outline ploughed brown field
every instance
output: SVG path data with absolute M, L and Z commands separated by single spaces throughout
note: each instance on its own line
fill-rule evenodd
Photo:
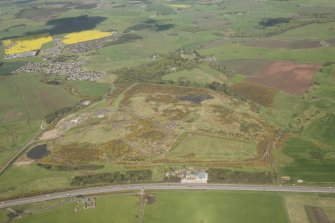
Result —
M 245 44 L 248 46 L 254 47 L 269 48 L 280 48 L 295 49 L 314 48 L 321 47 L 320 41 L 306 40 L 257 40 Z
M 309 86 L 316 72 L 318 72 L 321 66 L 317 64 L 298 64 L 290 62 L 281 62 L 277 61 L 272 63 L 265 69 L 263 71 L 259 76 L 248 77 L 247 80 L 258 83 L 281 90 L 288 93 L 296 95 L 302 95 Z

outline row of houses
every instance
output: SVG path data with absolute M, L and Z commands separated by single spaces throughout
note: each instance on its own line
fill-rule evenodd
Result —
M 27 73 L 36 72 L 43 72 L 49 74 L 59 75 L 63 75 L 67 77 L 67 79 L 72 80 L 87 80 L 94 81 L 103 77 L 104 73 L 96 71 L 84 70 L 81 68 L 81 64 L 77 62 L 56 62 L 54 63 L 47 62 L 43 63 L 29 63 L 20 68 L 13 72 L 16 73 L 29 72 Z

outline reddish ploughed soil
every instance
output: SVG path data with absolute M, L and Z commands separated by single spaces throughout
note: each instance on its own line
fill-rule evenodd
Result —
M 260 76 L 254 77 L 248 77 L 248 80 L 268 86 L 278 89 L 291 94 L 298 95 L 302 95 L 309 86 L 316 72 L 318 72 L 321 66 L 317 64 L 298 64 L 290 62 L 274 62 L 264 70 Z

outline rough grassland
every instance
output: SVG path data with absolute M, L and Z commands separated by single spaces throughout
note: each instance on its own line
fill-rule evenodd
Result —
M 176 72 L 163 76 L 163 80 L 171 80 L 177 82 L 178 82 L 179 79 L 183 78 L 187 78 L 190 82 L 201 83 L 210 83 L 214 81 L 221 82 L 222 82 L 222 80 L 210 74 L 209 74 L 202 70 L 197 68 L 195 68 L 189 71 L 187 70 L 184 70 Z
M 137 206 L 138 198 L 135 196 L 106 196 L 104 197 L 97 197 L 97 207 L 85 210 L 80 209 L 76 213 L 74 210 L 77 204 L 73 203 L 67 204 L 58 208 L 47 211 L 18 219 L 12 222 L 15 223 L 60 223 L 58 222 L 67 223 L 75 223 L 73 222 L 88 223 L 97 222 L 102 223 L 106 222 L 111 223 L 115 222 L 120 223 L 136 222 Z
M 169 154 L 170 157 L 180 158 L 190 156 L 194 158 L 211 159 L 236 160 L 244 160 L 256 157 L 257 155 L 257 149 L 255 144 L 248 142 L 239 141 L 221 138 L 209 136 L 199 135 L 186 134 L 186 136 L 181 136 L 182 140 L 177 141 L 177 145 L 173 148 Z
M 0 98 L 2 103 L 0 105 L 0 113 L 4 114 L 3 118 L 7 121 L 17 118 L 12 117 L 14 112 L 28 113 L 29 119 L 39 119 L 44 118 L 45 115 L 53 111 L 53 110 L 68 106 L 74 103 L 77 99 L 66 92 L 62 87 L 58 86 L 53 86 L 44 84 L 39 81 L 40 76 L 36 74 L 24 74 L 20 75 L 17 75 L 0 82 L 0 92 L 1 90 Z
M 332 60 L 331 58 L 335 53 L 335 47 L 325 47 L 306 49 L 272 49 L 252 47 L 243 46 L 238 44 L 229 45 L 201 50 L 200 52 L 206 55 L 211 55 L 215 56 L 218 60 L 226 60 L 246 58 L 255 58 L 275 60 L 291 60 L 296 62 L 309 63 L 314 63 L 321 64 Z
M 89 81 L 72 81 L 71 84 L 72 85 L 79 91 L 79 94 L 85 97 L 101 97 L 105 94 L 106 94 L 109 88 L 109 84 L 104 83 L 100 83 Z
M 60 86 L 53 86 L 44 84 L 39 81 L 40 76 L 36 74 L 23 74 L 21 75 L 15 75 L 0 81 L 0 155 L 0 165 L 14 152 L 14 148 L 17 148 L 39 131 L 40 127 L 40 122 L 44 117 L 46 115 L 57 109 L 74 104 L 78 99 L 70 95 Z
M 296 180 L 298 179 L 302 179 L 308 182 L 335 182 L 335 177 L 334 172 L 335 166 L 334 157 L 332 157 L 333 150 L 329 149 L 321 148 L 309 141 L 301 138 L 290 138 L 286 143 L 283 148 L 283 152 L 294 159 L 293 163 L 286 164 L 281 170 L 283 175 L 287 175 Z
M 283 92 L 279 92 L 273 97 L 272 109 L 264 111 L 264 117 L 269 120 L 277 124 L 278 126 L 283 127 L 287 127 L 294 114 L 301 99 L 297 96 L 290 95 Z
M 306 205 L 320 208 L 324 211 L 328 218 L 329 222 L 334 222 L 335 218 L 335 215 L 331 213 L 335 213 L 335 197 L 331 196 L 324 195 L 310 194 L 290 194 L 286 193 L 284 196 L 285 202 L 287 209 L 287 210 L 291 223 L 304 223 L 309 222 L 307 214 L 305 207 Z
M 248 76 L 252 76 L 261 74 L 271 63 L 273 61 L 261 59 L 234 59 L 232 60 L 228 60 L 222 61 L 222 63 L 232 69 L 235 73 L 242 74 Z
M 238 223 L 244 222 L 253 223 L 283 223 L 288 222 L 287 215 L 283 204 L 282 197 L 278 194 L 273 193 L 225 192 L 158 192 L 156 195 L 156 200 L 154 204 L 147 204 L 145 208 L 144 218 L 144 222 L 148 223 L 155 222 L 166 223 L 170 222 L 197 223 L 205 222 L 208 223 L 223 223 L 221 222 Z

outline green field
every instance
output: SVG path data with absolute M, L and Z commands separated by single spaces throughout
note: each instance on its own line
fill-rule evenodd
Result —
M 293 115 L 296 111 L 299 104 L 301 100 L 298 96 L 294 96 L 286 94 L 282 92 L 278 92 L 275 96 L 273 100 L 271 111 L 268 110 L 270 109 L 265 109 L 264 112 L 266 118 L 275 123 L 279 126 L 282 127 L 288 127 L 289 124 L 293 116 Z
M 331 57 L 335 54 L 335 47 L 325 47 L 306 49 L 282 49 L 276 48 L 272 49 L 252 47 L 245 46 L 236 44 L 231 44 L 233 45 L 221 46 L 202 50 L 201 53 L 208 55 L 214 55 L 217 59 L 222 60 L 226 60 L 244 58 L 257 58 L 273 60 L 287 60 L 304 63 L 311 63 L 322 64 L 326 62 L 332 61 Z
M 0 209 L 0 222 L 21 222 L 19 223 L 42 222 L 55 223 L 62 222 L 81 222 L 86 223 L 97 222 L 115 222 L 119 223 L 134 222 L 138 221 L 146 223 L 155 222 L 196 222 L 205 222 L 209 223 L 224 222 L 236 223 L 247 222 L 300 223 L 310 222 L 310 208 L 319 209 L 327 218 L 330 222 L 334 220 L 334 210 L 335 198 L 331 194 L 297 193 L 253 192 L 213 191 L 196 191 L 146 191 L 146 202 L 140 205 L 140 199 L 136 192 L 131 192 L 127 194 L 102 195 L 96 196 L 96 208 L 83 209 L 82 198 L 61 199 L 14 207 L 11 208 L 22 212 L 21 217 L 15 217 L 9 221 L 9 216 L 10 212 L 6 209 Z M 144 213 L 143 217 L 138 215 L 140 206 Z M 80 201 L 80 204 L 76 204 L 75 201 Z
M 76 88 L 76 89 L 82 97 L 86 97 L 97 98 L 101 97 L 106 94 L 110 86 L 106 83 L 98 83 L 90 81 L 71 81 L 70 84 Z
M 214 81 L 221 82 L 226 79 L 224 75 L 219 73 L 218 71 L 214 70 L 207 66 L 203 65 L 202 66 L 198 68 L 194 68 L 193 70 L 187 71 L 189 70 L 184 70 L 173 73 L 166 75 L 163 76 L 163 80 L 170 80 L 176 82 L 177 82 L 182 79 L 185 78 L 189 81 L 194 83 L 198 83 L 202 84 L 211 83 Z
M 176 0 L 134 1 L 117 0 L 109 1 L 92 0 L 88 3 L 84 1 L 28 0 L 0 0 L 0 167 L 19 149 L 48 127 L 60 134 L 43 140 L 38 139 L 36 143 L 47 143 L 50 153 L 45 159 L 31 160 L 26 155 L 27 150 L 0 177 L 0 199 L 77 187 L 70 183 L 77 176 L 145 168 L 153 173 L 152 181 L 163 182 L 168 172 L 178 172 L 189 168 L 202 169 L 245 169 L 257 178 L 259 170 L 264 170 L 276 179 L 284 175 L 292 176 L 292 184 L 298 179 L 317 184 L 335 184 L 335 87 L 335 9 L 334 0 L 256 0 L 205 1 Z M 286 222 L 279 194 L 267 194 L 263 197 L 257 193 L 224 193 L 232 207 L 214 197 L 216 193 L 207 193 L 208 199 L 197 193 L 193 198 L 187 193 L 158 193 L 157 202 L 146 206 L 145 218 L 146 222 L 155 222 L 160 214 L 165 221 L 216 222 L 247 222 Z M 40 53 L 35 57 L 4 59 L 4 47 L 1 40 L 19 37 L 27 37 L 37 33 L 48 33 L 61 41 L 65 35 L 85 30 L 96 30 L 113 32 L 114 42 L 104 39 L 71 46 L 61 46 L 57 49 L 57 40 L 43 46 Z M 25 63 L 53 64 L 57 61 L 63 63 L 78 62 L 78 69 L 104 73 L 104 77 L 95 81 L 79 81 L 63 75 L 52 75 L 45 72 L 10 74 Z M 290 69 L 289 63 L 298 67 L 303 63 L 321 65 L 321 70 L 314 75 L 307 72 L 312 68 Z M 93 164 L 105 166 L 98 170 L 72 170 L 72 165 Z M 174 202 L 177 196 L 183 197 L 176 215 L 168 206 Z M 260 160 L 264 139 L 269 139 L 270 152 Z M 49 114 L 64 121 L 47 126 L 45 118 Z M 286 93 L 284 86 L 295 88 L 295 83 L 301 91 L 299 96 Z M 67 171 L 41 167 L 37 163 L 48 165 L 63 165 Z M 43 214 L 25 218 L 29 222 L 37 222 L 44 218 Z M 297 83 L 289 78 L 282 78 L 288 74 L 297 75 Z M 251 80 L 259 82 L 258 88 L 244 83 Z M 191 6 L 179 9 L 168 4 L 183 4 Z M 279 91 L 266 91 L 261 84 L 273 87 Z M 79 102 L 89 100 L 91 104 L 83 107 Z M 203 199 L 208 207 L 196 207 Z M 247 210 L 247 215 L 238 215 L 238 210 Z M 239 200 L 246 202 L 246 206 L 235 204 Z M 58 218 L 59 222 L 77 220 Z M 251 199 L 255 199 L 256 205 L 250 205 Z M 5 218 L 0 211 L 0 223 Z M 219 207 L 209 204 L 212 199 Z M 200 217 L 196 216 L 195 209 L 199 209 Z M 167 213 L 160 213 L 161 208 L 165 208 Z M 269 201 L 273 198 L 275 202 L 273 207 Z M 259 213 L 266 208 L 270 208 L 268 212 Z M 84 215 L 80 219 L 93 219 Z M 72 208 L 71 204 L 61 212 Z M 256 215 L 252 218 L 252 207 Z M 170 201 L 167 194 L 173 195 Z
M 294 159 L 294 161 L 287 164 L 282 168 L 282 175 L 286 175 L 290 176 L 294 179 L 302 179 L 307 182 L 335 182 L 335 177 L 333 171 L 335 167 L 334 158 L 335 160 L 334 152 L 331 148 L 329 149 L 324 148 L 320 147 L 305 139 L 297 138 L 290 138 L 285 144 L 283 149 L 283 153 Z
M 27 142 L 40 131 L 40 125 L 45 116 L 57 109 L 75 104 L 78 100 L 77 98 L 71 95 L 60 86 L 52 86 L 44 84 L 40 81 L 41 76 L 38 74 L 23 74 L 19 75 L 11 76 L 0 81 L 0 121 L 1 125 L 0 130 L 1 137 L 0 138 L 0 165 L 9 158 L 17 148 Z
M 169 192 L 159 192 L 149 193 L 149 196 L 154 197 L 153 203 L 145 203 L 144 210 L 143 222 L 149 223 L 152 222 L 205 222 L 212 223 L 226 221 L 233 223 L 244 222 L 267 222 L 282 223 L 289 222 L 281 194 L 273 193 L 245 192 L 226 192 L 212 191 L 208 192 L 194 191 L 173 191 Z M 27 212 L 34 211 L 38 213 L 29 214 L 25 214 L 20 218 L 15 218 L 11 222 L 29 223 L 32 222 L 48 222 L 52 223 L 61 222 L 114 222 L 123 223 L 136 221 L 139 205 L 139 197 L 135 195 L 106 195 L 104 196 L 98 196 L 96 200 L 97 207 L 85 210 L 74 203 L 68 203 L 57 205 L 57 201 L 44 202 L 13 208 L 16 210 L 22 210 Z M 5 221 L 7 218 L 8 210 L 0 210 L 0 219 Z M 79 209 L 75 212 L 75 207 Z
M 315 78 L 317 85 L 313 85 L 303 99 L 299 99 L 301 103 L 293 102 L 299 100 L 296 98 L 291 98 L 291 100 L 286 100 L 287 108 L 294 108 L 282 113 L 290 116 L 286 117 L 291 120 L 291 128 L 298 133 L 287 141 L 283 147 L 283 153 L 294 160 L 282 165 L 282 174 L 291 176 L 295 179 L 300 178 L 308 182 L 334 182 L 335 180 L 333 172 L 334 168 L 335 151 L 333 147 L 334 143 L 334 108 L 335 104 L 334 97 L 334 66 L 325 66 L 322 70 Z M 279 102 L 285 104 L 281 99 Z M 294 118 L 291 117 L 293 113 Z
M 164 223 L 171 222 L 197 223 L 204 222 L 214 223 L 218 222 L 241 222 L 260 223 L 265 222 L 282 223 L 289 222 L 283 202 L 282 198 L 279 194 L 271 193 L 243 192 L 157 192 L 155 195 L 156 199 L 154 204 L 147 204 L 145 208 L 144 218 L 144 222 L 148 223 L 155 222 L 160 222 Z
M 85 223 L 98 222 L 105 223 L 103 222 L 127 223 L 134 222 L 136 219 L 138 198 L 135 196 L 106 196 L 102 197 L 97 197 L 96 201 L 98 207 L 85 210 L 81 209 L 75 212 L 76 203 L 71 203 L 49 210 L 42 211 L 36 214 L 24 216 L 20 219 L 17 219 L 11 222 L 23 223 L 56 222 L 72 223 L 75 222 Z M 42 209 L 48 206 L 48 204 L 46 204 Z M 29 210 L 29 206 L 24 208 Z
M 249 142 L 239 141 L 228 139 L 194 134 L 186 133 L 181 135 L 169 153 L 169 157 L 178 158 L 184 158 L 188 157 L 196 159 L 220 159 L 229 161 L 233 161 L 251 159 L 257 157 L 257 149 L 255 144 Z

